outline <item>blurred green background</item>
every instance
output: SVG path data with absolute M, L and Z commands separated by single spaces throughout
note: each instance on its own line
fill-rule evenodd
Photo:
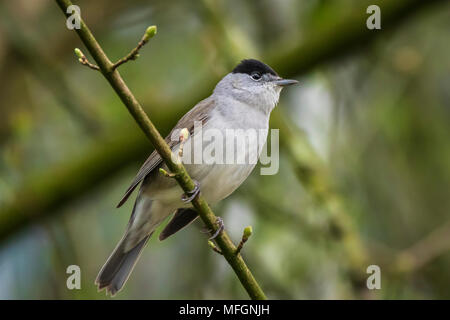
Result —
M 279 105 L 272 115 L 272 127 L 280 129 L 280 169 L 277 175 L 262 177 L 257 169 L 234 194 L 214 208 L 237 244 L 244 227 L 251 224 L 255 232 L 243 249 L 243 257 L 270 299 L 450 299 L 450 3 L 446 1 L 350 1 L 239 0 L 225 1 L 80 1 L 81 14 L 111 60 L 116 60 L 134 48 L 148 25 L 158 25 L 158 34 L 142 50 L 139 59 L 120 67 L 120 73 L 162 134 L 166 135 L 177 120 L 199 100 L 209 95 L 216 82 L 243 58 L 259 58 L 272 66 L 281 76 L 297 78 L 302 85 L 284 91 Z M 0 299 L 105 299 L 104 292 L 98 294 L 93 282 L 97 273 L 123 233 L 132 208 L 133 200 L 119 209 L 114 209 L 140 165 L 153 149 L 102 75 L 79 64 L 72 50 L 78 46 L 90 57 L 76 34 L 65 27 L 65 18 L 55 2 L 47 0 L 0 1 Z M 224 259 L 209 249 L 200 221 L 161 243 L 153 236 L 119 298 L 126 299 L 247 299 L 246 293 Z M 366 7 L 371 4 L 381 5 L 381 30 L 366 29 Z M 82 278 L 81 290 L 66 289 L 67 265 L 80 265 Z M 374 264 L 381 267 L 381 290 L 366 289 L 367 266 Z

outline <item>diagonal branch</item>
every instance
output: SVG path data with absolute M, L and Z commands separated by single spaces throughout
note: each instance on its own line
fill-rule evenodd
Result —
M 97 63 L 103 75 L 108 81 L 153 145 L 172 173 L 176 174 L 175 178 L 178 183 L 186 194 L 195 189 L 195 185 L 183 165 L 172 160 L 172 151 L 151 121 L 147 116 L 143 109 L 115 68 L 115 66 L 108 58 L 83 20 L 80 17 L 80 29 L 75 30 Z M 265 295 L 249 269 L 240 255 L 235 255 L 236 247 L 224 230 L 216 237 L 216 241 L 223 255 L 235 272 L 244 288 L 252 299 L 266 299 Z M 197 209 L 199 215 L 207 227 L 213 232 L 217 231 L 216 222 L 217 218 L 214 214 L 200 193 L 192 201 L 193 206 Z M 67 8 L 73 4 L 68 0 L 55 0 L 66 16 Z
M 411 273 L 416 272 L 431 261 L 445 253 L 449 252 L 450 248 L 450 221 L 448 221 L 443 224 L 418 241 L 410 247 L 402 251 L 393 259 L 392 268 L 394 272 L 400 273 Z

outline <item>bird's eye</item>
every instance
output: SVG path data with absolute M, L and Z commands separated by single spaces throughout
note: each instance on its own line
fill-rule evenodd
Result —
M 254 72 L 251 74 L 251 78 L 256 81 L 259 81 L 261 78 L 262 77 L 260 73 L 258 72 Z

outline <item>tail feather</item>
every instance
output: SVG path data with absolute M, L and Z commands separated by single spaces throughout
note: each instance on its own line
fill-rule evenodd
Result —
M 154 201 L 140 192 L 136 200 L 125 234 L 116 247 L 100 271 L 95 282 L 100 290 L 104 289 L 113 296 L 120 291 L 129 277 L 142 251 L 155 229 L 170 213 L 171 209 L 157 202 L 153 205 Z
M 99 290 L 106 288 L 106 292 L 111 294 L 112 297 L 119 291 L 120 291 L 130 275 L 142 251 L 151 235 L 151 234 L 142 239 L 135 247 L 130 250 L 125 252 L 125 237 L 121 240 L 98 274 L 95 282 L 98 286 Z

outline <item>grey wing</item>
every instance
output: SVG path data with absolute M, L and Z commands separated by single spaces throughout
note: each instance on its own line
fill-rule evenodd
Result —
M 162 163 L 162 159 L 159 154 L 155 151 L 153 151 L 149 157 L 144 163 L 140 169 L 138 173 L 120 201 L 117 206 L 117 208 L 118 208 L 123 205 L 134 190 L 138 185 L 145 177 L 148 174 L 159 165 Z
M 209 111 L 214 108 L 215 103 L 213 97 L 208 97 L 200 102 L 180 119 L 176 125 L 165 139 L 165 140 L 169 145 L 172 150 L 177 146 L 178 142 L 171 140 L 171 138 L 173 131 L 178 129 L 187 128 L 192 135 L 195 121 L 201 121 L 203 125 L 207 122 L 209 113 Z M 141 167 L 133 181 L 116 207 L 118 208 L 124 204 L 134 190 L 145 177 L 162 164 L 162 159 L 155 149 Z

